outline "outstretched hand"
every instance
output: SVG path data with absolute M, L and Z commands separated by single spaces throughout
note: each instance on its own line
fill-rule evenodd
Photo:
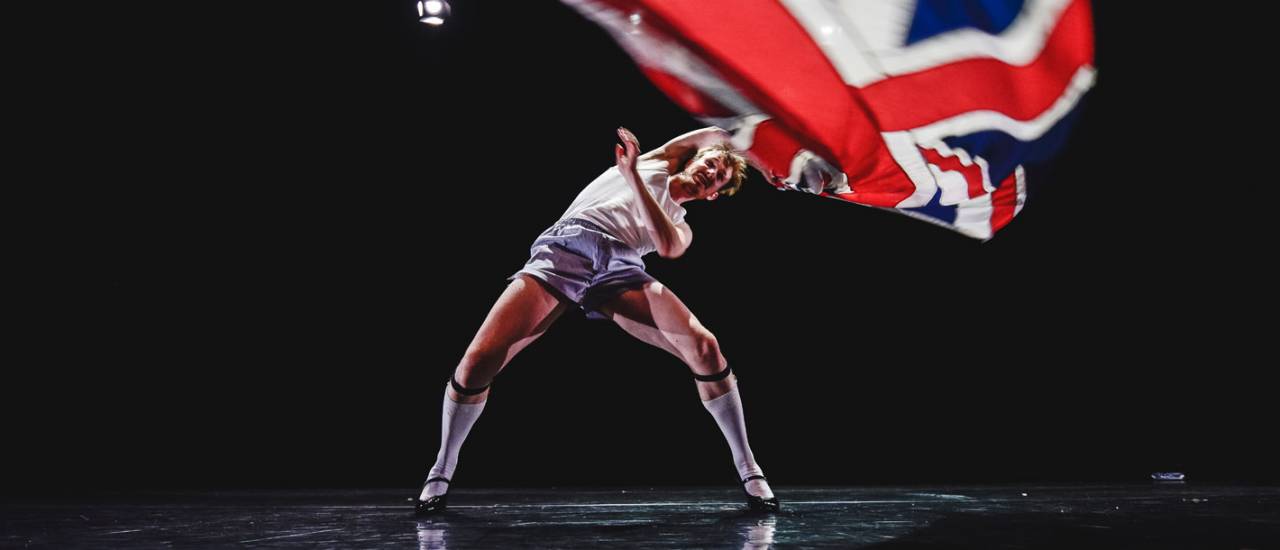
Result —
M 625 128 L 620 127 L 617 132 L 622 143 L 615 146 L 615 153 L 617 166 L 624 173 L 628 173 L 634 169 L 639 152 L 638 140 L 630 131 Z

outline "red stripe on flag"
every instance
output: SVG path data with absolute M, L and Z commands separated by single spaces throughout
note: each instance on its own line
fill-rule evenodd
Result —
M 980 167 L 975 163 L 966 165 L 956 156 L 944 156 L 936 150 L 920 147 L 922 153 L 927 162 L 944 171 L 954 171 L 960 173 L 965 179 L 967 183 L 967 189 L 969 198 L 977 197 L 986 193 L 983 183 L 983 175 Z
M 999 188 L 992 194 L 991 199 L 993 209 L 991 217 L 991 228 L 993 234 L 1009 223 L 1014 217 L 1017 204 L 1017 191 L 1016 172 L 1011 174 L 1001 183 Z
M 643 20 L 691 50 L 715 69 L 750 100 L 801 138 L 804 147 L 832 160 L 837 156 L 829 153 L 841 151 L 847 142 L 868 142 L 875 133 L 863 108 L 854 102 L 837 71 L 801 25 L 775 0 L 703 0 L 692 2 L 635 1 L 609 0 L 613 3 L 638 5 L 648 12 Z
M 1080 66 L 1093 62 L 1093 48 L 1090 6 L 1086 0 L 1075 0 L 1064 12 L 1037 59 L 1027 66 L 1017 67 L 992 59 L 978 59 L 956 62 L 874 83 L 860 90 L 884 131 L 910 130 L 971 111 L 984 110 L 1000 112 L 1019 120 L 1030 120 L 1044 112 L 1060 97 Z
M 711 97 L 674 76 L 657 68 L 643 65 L 638 65 L 644 74 L 660 89 L 670 98 L 681 107 L 695 116 L 712 117 L 730 117 L 736 114 Z
M 760 123 L 755 130 L 753 142 L 749 150 L 753 162 L 765 173 L 771 184 L 781 188 L 781 180 L 788 178 L 792 160 L 802 147 L 796 139 L 790 135 L 772 120 L 767 120 Z
M 850 90 L 825 55 L 799 23 L 775 0 L 701 0 L 694 2 L 663 2 L 659 0 L 602 0 L 627 14 L 639 10 L 647 32 L 656 38 L 677 42 L 703 60 L 724 80 L 783 127 L 788 134 L 803 147 L 831 162 L 847 174 L 854 193 L 842 196 L 877 206 L 893 206 L 913 193 L 915 187 L 892 158 L 866 108 Z M 785 175 L 790 159 L 782 168 Z

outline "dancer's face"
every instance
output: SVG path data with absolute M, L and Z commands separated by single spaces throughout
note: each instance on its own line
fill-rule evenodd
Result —
M 713 200 L 719 196 L 719 190 L 732 180 L 734 167 L 732 162 L 723 151 L 714 151 L 706 150 L 693 157 L 672 184 L 679 186 L 680 195 L 690 200 L 704 199 Z

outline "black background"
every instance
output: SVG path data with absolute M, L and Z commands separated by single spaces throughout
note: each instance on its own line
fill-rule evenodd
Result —
M 59 60 L 38 67 L 34 80 L 48 85 L 26 141 L 41 169 L 27 179 L 39 190 L 14 238 L 33 254 L 10 265 L 33 278 L 12 288 L 14 330 L 5 393 L 10 437 L 6 491 L 253 487 L 414 487 L 435 459 L 442 387 L 474 332 L 536 235 L 555 220 L 582 187 L 611 164 L 615 127 L 628 126 L 648 148 L 699 125 L 651 86 L 606 34 L 558 3 L 457 1 L 447 26 L 427 29 L 406 1 L 340 4 L 172 3 L 54 14 L 56 31 L 35 44 Z M 1154 470 L 1183 470 L 1194 480 L 1276 482 L 1271 342 L 1274 294 L 1261 218 L 1242 215 L 1263 159 L 1241 150 L 1245 138 L 1222 115 L 1239 102 L 1212 77 L 1224 72 L 1186 25 L 1215 26 L 1210 14 L 1155 14 L 1108 1 L 1095 6 L 1099 76 L 1068 147 L 1053 165 L 1030 168 L 1031 198 L 1021 215 L 992 241 L 981 243 L 906 217 L 768 187 L 756 173 L 736 198 L 688 207 L 697 242 L 676 262 L 649 256 L 650 272 L 673 289 L 717 336 L 739 375 L 754 450 L 775 485 L 1144 480 Z M 630 338 L 613 325 L 570 313 L 504 371 L 461 456 L 459 486 L 731 484 L 734 476 L 725 444 L 679 361 Z

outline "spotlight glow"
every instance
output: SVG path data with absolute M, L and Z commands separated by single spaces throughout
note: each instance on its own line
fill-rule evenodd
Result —
M 443 10 L 443 2 L 439 0 L 428 0 L 424 2 L 425 9 L 427 14 L 434 15 L 439 15 Z
M 426 18 L 422 19 L 422 22 L 430 25 L 437 26 L 441 25 L 445 22 L 443 18 L 431 16 Z

